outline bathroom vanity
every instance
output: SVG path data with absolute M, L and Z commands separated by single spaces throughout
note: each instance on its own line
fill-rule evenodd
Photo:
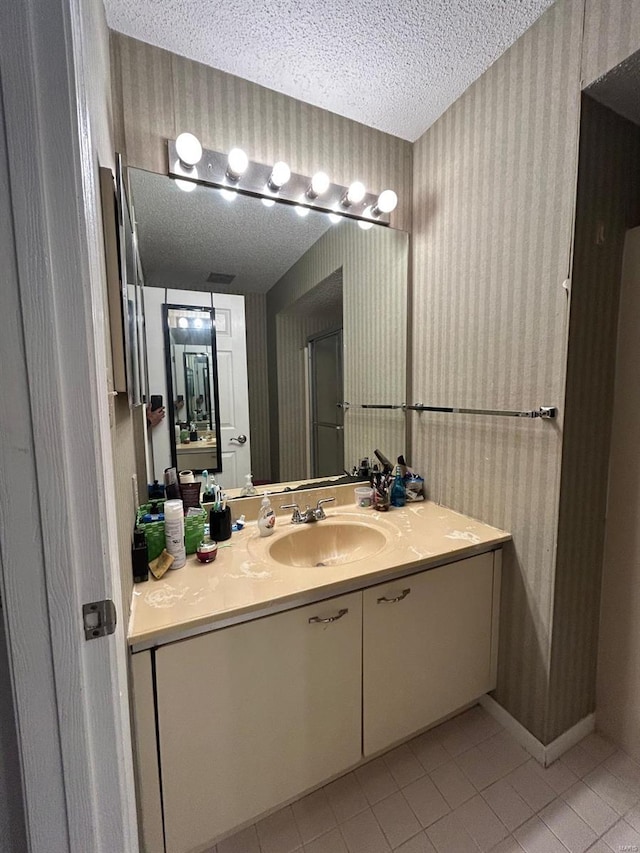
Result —
M 135 587 L 129 634 L 132 670 L 139 798 L 146 853 L 195 853 L 209 848 L 217 839 L 415 734 L 477 699 L 495 686 L 502 545 L 510 535 L 427 501 L 382 514 L 352 506 L 353 488 L 342 487 L 310 493 L 314 497 L 337 496 L 325 520 L 308 525 L 290 525 L 290 514 L 280 515 L 274 536 L 260 539 L 253 523 L 233 536 L 229 548 L 220 547 L 216 561 L 204 566 L 191 557 L 184 569 Z M 290 502 L 291 494 L 277 496 L 276 507 Z

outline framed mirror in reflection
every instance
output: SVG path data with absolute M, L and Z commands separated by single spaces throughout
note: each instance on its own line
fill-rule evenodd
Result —
M 221 472 L 221 465 L 219 435 L 220 430 L 218 396 L 216 342 L 215 331 L 215 313 L 212 308 L 165 304 L 163 310 L 165 365 L 168 397 L 169 425 L 169 439 L 171 450 L 171 464 L 179 471 L 187 470 Z
M 341 475 L 379 448 L 391 459 L 405 452 L 405 416 L 403 411 L 358 409 L 357 404 L 400 404 L 406 401 L 406 361 L 408 234 L 376 224 L 364 231 L 356 221 L 315 211 L 204 186 L 185 193 L 167 177 L 130 168 L 129 174 L 144 281 L 144 304 L 150 393 L 162 393 L 167 385 L 161 319 L 164 304 L 212 310 L 215 321 L 215 364 L 208 363 L 209 377 L 217 376 L 219 429 L 216 438 L 220 470 L 215 479 L 226 489 L 243 486 L 246 475 L 252 472 L 255 484 L 276 491 L 281 484 Z M 168 417 L 167 429 L 153 429 L 150 479 L 161 479 L 172 458 L 168 432 L 175 426 Z M 208 410 L 201 372 L 197 391 L 194 371 L 194 395 L 185 390 L 182 405 L 188 412 L 181 422 Z M 357 405 L 344 411 L 344 400 Z

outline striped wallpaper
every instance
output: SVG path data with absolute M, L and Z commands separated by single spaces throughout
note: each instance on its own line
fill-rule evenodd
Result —
M 381 227 L 363 231 L 356 223 L 344 222 L 325 233 L 267 294 L 268 333 L 274 340 L 277 333 L 275 318 L 303 295 L 338 269 L 342 269 L 344 349 L 344 399 L 353 403 L 402 403 L 406 401 L 408 235 L 400 231 Z M 379 447 L 391 460 L 406 452 L 406 419 L 403 413 L 354 410 L 345 414 L 345 466 L 350 467 Z M 283 471 L 292 472 L 286 460 L 293 442 L 299 461 L 302 452 L 291 433 L 297 427 L 289 421 L 289 408 L 285 406 L 283 415 L 279 411 L 282 391 L 289 400 L 291 395 L 283 385 L 287 377 L 292 383 L 300 373 L 293 368 L 287 373 L 284 358 L 278 366 L 278 378 L 271 376 L 281 392 L 277 394 L 271 385 L 272 434 L 279 433 L 279 459 L 285 463 L 277 479 L 286 480 Z
M 583 95 L 568 355 L 562 467 L 554 605 L 548 731 L 550 740 L 595 709 L 595 677 L 608 477 L 621 269 L 626 229 L 640 223 L 640 183 L 637 166 L 640 161 L 640 128 Z
M 563 406 L 568 306 L 562 283 L 569 274 L 577 157 L 582 6 L 578 3 L 560 0 L 501 57 L 416 143 L 414 152 L 413 289 L 413 397 L 429 404 L 526 410 L 542 405 Z M 514 541 L 505 551 L 497 700 L 541 740 L 546 736 L 557 520 L 562 439 L 562 417 L 556 422 L 423 414 L 413 416 L 413 460 L 429 480 L 433 499 L 512 532 Z
M 582 66 L 582 77 L 583 87 L 587 86 L 640 48 L 640 0 L 585 0 L 585 24 Z

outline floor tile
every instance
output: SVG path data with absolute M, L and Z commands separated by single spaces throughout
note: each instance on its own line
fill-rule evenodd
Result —
M 537 762 L 531 758 L 527 763 L 517 768 L 507 776 L 507 780 L 526 802 L 535 813 L 556 798 L 556 793 L 543 779 L 536 771 L 535 766 Z
M 459 756 L 456 761 L 476 789 L 481 790 L 502 778 L 522 764 L 529 760 L 529 756 L 509 734 L 501 732 L 486 740 Z
M 479 848 L 483 851 L 489 851 L 499 842 L 509 835 L 508 830 L 480 795 L 476 795 L 473 799 L 469 800 L 454 811 L 453 816 L 460 821 Z
M 562 755 L 562 760 L 565 765 L 576 774 L 580 779 L 596 768 L 602 762 L 595 756 L 586 750 L 579 744 L 577 744 Z
M 348 853 L 346 845 L 339 829 L 336 828 L 312 841 L 304 846 L 304 853 Z
M 624 818 L 635 830 L 640 832 L 640 804 L 638 804 L 625 814 Z
M 589 754 L 600 763 L 615 753 L 617 749 L 615 745 L 605 737 L 597 732 L 593 732 L 582 740 L 579 744 L 581 748 Z
M 291 807 L 286 807 L 256 823 L 256 829 L 260 843 L 261 853 L 291 853 L 302 846 L 302 842 Z
M 563 798 L 580 817 L 593 829 L 596 835 L 600 836 L 614 825 L 619 818 L 618 813 L 581 780 L 563 794 Z
M 355 772 L 358 781 L 370 805 L 373 805 L 398 790 L 398 786 L 391 774 L 386 764 L 382 758 L 378 758 L 359 768 Z
M 349 853 L 388 853 L 391 849 L 372 811 L 368 810 L 351 818 L 342 824 L 340 828 L 348 849 Z
M 611 853 L 611 849 L 604 841 L 600 840 L 590 847 L 587 853 Z
M 454 757 L 494 735 L 502 731 L 500 724 L 480 706 L 476 705 L 453 719 L 451 727 L 440 739 L 442 744 L 449 754 Z
M 436 849 L 428 838 L 426 832 L 422 831 L 411 839 L 398 847 L 393 853 L 437 853 Z
M 476 790 L 467 779 L 455 762 L 450 761 L 431 771 L 429 775 L 432 780 L 451 808 L 454 809 L 470 798 L 476 795 Z
M 383 756 L 385 762 L 395 781 L 401 788 L 414 781 L 424 775 L 425 771 L 422 765 L 411 751 L 406 744 L 392 750 Z
M 565 764 L 559 759 L 549 766 L 545 768 L 536 761 L 532 766 L 535 771 L 554 791 L 557 795 L 562 794 L 578 781 L 578 776 Z
M 615 853 L 622 851 L 635 851 L 640 850 L 640 834 L 624 820 L 619 820 L 603 837 L 603 839 Z
M 571 853 L 584 853 L 597 839 L 597 835 L 589 825 L 582 820 L 564 800 L 558 799 L 547 806 L 540 812 L 539 816 Z
M 385 835 L 391 847 L 395 848 L 420 832 L 421 826 L 402 793 L 398 791 L 372 807 L 373 812 Z
M 437 736 L 437 730 L 430 730 L 409 742 L 409 747 L 416 756 L 426 771 L 428 772 L 445 763 L 451 759 L 450 755 L 444 748 Z
M 324 789 L 320 789 L 296 802 L 292 806 L 293 813 L 303 842 L 305 844 L 326 833 L 336 826 L 336 820 Z
M 368 808 L 368 803 L 354 773 L 350 773 L 324 787 L 324 790 L 338 822 L 340 823 Z
M 426 830 L 429 838 L 439 853 L 479 853 L 480 849 L 458 820 L 453 815 L 449 814 L 440 819 Z
M 521 846 L 513 836 L 510 836 L 498 844 L 490 853 L 523 853 L 523 849 Z
M 610 772 L 626 784 L 640 799 L 640 765 L 624 753 L 620 751 L 616 751 L 613 755 L 608 758 L 604 763 L 604 767 Z
M 534 812 L 507 780 L 503 779 L 486 788 L 482 794 L 489 805 L 509 831 L 512 831 L 532 817 Z
M 449 812 L 450 808 L 432 781 L 427 775 L 403 788 L 403 793 L 412 809 L 422 826 L 426 828 Z
M 219 842 L 217 846 L 217 853 L 260 853 L 260 847 L 255 825 L 244 829 L 223 841 Z
M 618 777 L 613 775 L 606 767 L 600 766 L 584 777 L 584 782 L 617 812 L 622 815 L 630 809 L 638 800 L 638 796 L 627 787 Z
M 567 850 L 541 819 L 535 816 L 514 832 L 514 836 L 527 853 L 567 853 Z

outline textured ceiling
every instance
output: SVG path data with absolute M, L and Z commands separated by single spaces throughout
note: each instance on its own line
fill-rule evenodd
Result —
M 346 220 L 332 227 L 327 215 L 312 211 L 302 219 L 290 205 L 279 204 L 266 208 L 258 199 L 239 195 L 231 202 L 224 199 L 217 189 L 199 186 L 194 192 L 184 193 L 169 177 L 131 168 L 129 177 L 141 259 L 147 285 L 196 290 L 235 293 L 266 292 L 330 227 L 357 228 L 357 223 Z M 228 285 L 212 284 L 206 281 L 211 272 L 234 275 L 234 281 Z
M 324 0 L 147 0 L 103 0 L 110 28 L 413 142 L 551 5 L 551 0 Z

